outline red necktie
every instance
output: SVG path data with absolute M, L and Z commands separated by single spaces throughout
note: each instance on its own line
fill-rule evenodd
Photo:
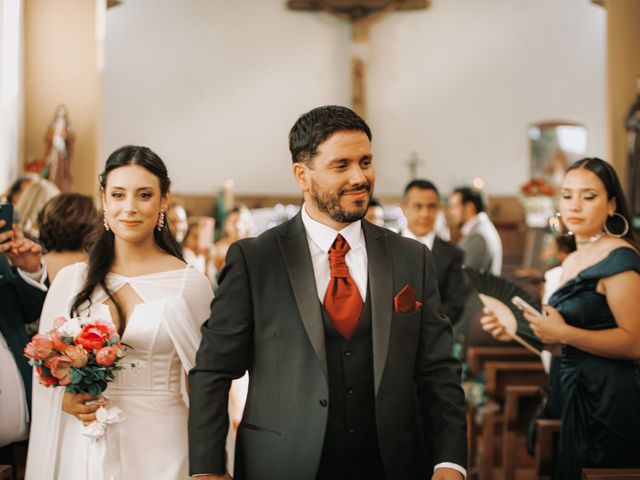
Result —
M 355 330 L 363 309 L 363 302 L 357 287 L 349 272 L 345 257 L 350 248 L 349 243 L 339 234 L 329 252 L 329 256 L 331 279 L 325 296 L 324 307 L 333 325 L 344 338 L 348 340 Z

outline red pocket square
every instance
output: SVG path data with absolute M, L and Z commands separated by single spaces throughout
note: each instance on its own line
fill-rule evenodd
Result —
M 394 300 L 395 313 L 409 313 L 414 311 L 418 309 L 422 306 L 422 303 L 416 300 L 416 291 L 407 283 L 395 297 Z

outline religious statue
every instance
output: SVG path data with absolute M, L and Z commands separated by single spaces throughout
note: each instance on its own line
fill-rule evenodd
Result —
M 637 218 L 640 217 L 640 77 L 636 80 L 638 94 L 625 120 L 625 126 L 628 132 L 628 158 L 627 179 L 628 193 L 630 201 L 630 207 L 632 215 Z
M 41 175 L 53 182 L 63 192 L 69 192 L 71 189 L 71 173 L 70 162 L 73 150 L 74 136 L 70 123 L 68 120 L 66 106 L 60 104 L 56 109 L 54 117 L 49 126 L 45 137 L 46 151 L 43 159 L 45 168 Z

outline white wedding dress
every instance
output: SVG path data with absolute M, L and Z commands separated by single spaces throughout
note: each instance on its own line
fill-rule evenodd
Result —
M 213 294 L 209 281 L 192 267 L 182 269 L 128 278 L 110 273 L 106 282 L 113 293 L 128 284 L 143 301 L 132 311 L 121 340 L 130 347 L 123 361 L 126 368 L 116 373 L 116 380 L 110 384 L 104 394 L 110 401 L 109 407 L 119 407 L 126 417 L 124 421 L 106 426 L 106 435 L 98 441 L 106 442 L 106 454 L 96 455 L 92 440 L 81 434 L 82 422 L 61 410 L 63 388 L 44 388 L 34 378 L 33 397 L 33 411 L 26 480 L 67 480 L 188 479 L 187 397 L 185 391 L 185 374 L 194 364 L 196 352 L 200 342 L 200 326 L 208 318 Z M 63 315 L 68 316 L 71 303 L 83 284 L 87 264 L 81 263 L 67 267 L 59 272 L 47 296 L 41 317 L 40 332 L 50 332 L 54 318 Z M 82 314 L 111 321 L 110 309 L 104 303 L 107 295 L 100 290 L 94 293 L 90 310 L 85 309 Z

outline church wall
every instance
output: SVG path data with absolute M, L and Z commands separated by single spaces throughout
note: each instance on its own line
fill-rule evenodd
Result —
M 298 190 L 291 176 L 286 133 L 300 113 L 323 103 L 350 103 L 350 26 L 324 13 L 288 12 L 281 0 L 206 1 L 186 0 L 129 0 L 107 12 L 104 137 L 103 160 L 111 150 L 128 143 L 148 144 L 166 160 L 177 191 L 207 194 L 218 190 L 226 178 L 233 178 L 238 193 L 295 194 Z M 417 172 L 436 181 L 444 191 L 479 176 L 484 179 L 488 193 L 513 195 L 529 175 L 528 124 L 557 118 L 583 122 L 589 130 L 589 155 L 605 155 L 605 10 L 586 0 L 515 2 L 511 0 L 433 0 L 430 10 L 394 13 L 371 26 L 368 81 L 368 120 L 373 128 L 378 193 L 397 196 L 410 176 L 405 161 L 414 150 L 423 162 Z
M 23 97 L 22 76 L 23 34 L 22 27 L 24 8 L 22 0 L 0 0 L 0 193 L 2 193 L 18 175 L 22 146 L 23 124 Z
M 24 155 L 27 160 L 42 158 L 45 153 L 45 136 L 57 106 L 65 103 L 76 138 L 72 160 L 73 190 L 86 194 L 94 194 L 97 190 L 97 173 L 96 166 L 101 155 L 102 109 L 103 96 L 102 87 L 103 40 L 105 0 L 28 0 L 25 4 L 25 62 L 24 66 L 25 126 Z

